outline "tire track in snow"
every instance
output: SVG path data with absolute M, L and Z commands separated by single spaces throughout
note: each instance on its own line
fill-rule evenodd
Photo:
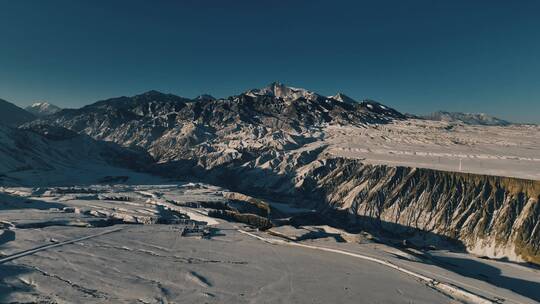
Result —
M 0 264 L 1 264 L 23 257 L 34 254 L 35 253 L 53 248 L 59 247 L 81 241 L 97 237 L 116 232 L 117 232 L 122 230 L 126 228 L 121 227 L 91 235 L 79 238 L 68 240 L 63 242 L 55 243 L 54 244 L 41 246 L 26 250 L 13 254 L 4 257 L 0 259 Z
M 341 254 L 358 258 L 376 263 L 393 269 L 413 277 L 421 281 L 430 287 L 452 298 L 458 299 L 467 303 L 482 304 L 494 304 L 499 303 L 499 301 L 495 301 L 456 286 L 441 282 L 416 272 L 414 272 L 387 261 L 380 259 L 364 255 L 336 249 L 310 245 L 270 238 L 266 238 L 249 232 L 244 230 L 238 229 L 237 231 L 241 233 L 252 237 L 267 243 L 277 245 L 284 245 L 300 247 L 335 253 Z

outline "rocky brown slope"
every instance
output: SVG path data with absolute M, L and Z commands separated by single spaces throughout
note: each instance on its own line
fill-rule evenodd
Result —
M 540 263 L 540 182 L 519 179 L 456 173 L 412 168 L 363 165 L 356 161 L 340 159 L 327 160 L 324 166 L 315 166 L 306 174 L 307 178 L 300 182 L 300 190 L 305 193 L 316 193 L 328 207 L 347 212 L 351 225 L 375 225 L 391 231 L 400 233 L 413 232 L 417 229 L 428 234 L 443 236 L 462 242 L 469 251 L 481 255 Z M 427 244 L 434 241 L 426 239 Z

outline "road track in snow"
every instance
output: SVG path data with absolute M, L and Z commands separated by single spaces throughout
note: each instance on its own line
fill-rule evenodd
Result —
M 123 230 L 126 227 L 117 228 L 90 235 L 83 237 L 72 239 L 66 241 L 55 243 L 49 245 L 45 245 L 26 250 L 6 256 L 0 259 L 0 264 L 3 264 L 7 262 L 39 252 L 73 243 L 101 236 L 116 232 Z
M 330 248 L 310 245 L 289 241 L 271 238 L 266 238 L 238 228 L 237 231 L 243 234 L 257 239 L 264 242 L 275 245 L 280 245 L 300 247 L 345 255 L 373 262 L 393 269 L 413 277 L 424 283 L 428 286 L 450 297 L 467 303 L 478 304 L 492 304 L 501 303 L 501 300 L 492 300 L 459 287 L 439 281 L 421 274 L 407 269 L 385 260 L 380 259 L 356 253 Z

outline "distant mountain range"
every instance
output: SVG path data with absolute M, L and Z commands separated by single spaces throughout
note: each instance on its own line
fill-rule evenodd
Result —
M 258 138 L 274 132 L 293 131 L 298 132 L 329 123 L 361 125 L 376 123 L 387 123 L 395 119 L 405 119 L 403 115 L 397 111 L 373 101 L 355 102 L 347 102 L 318 94 L 307 90 L 289 87 L 279 83 L 273 83 L 266 87 L 251 90 L 236 96 L 219 99 L 206 95 L 193 99 L 152 91 L 131 97 L 120 97 L 103 100 L 79 109 L 67 109 L 40 119 L 41 123 L 53 124 L 89 135 L 99 140 L 113 141 L 124 146 L 136 146 L 145 149 L 158 159 L 175 159 L 195 152 L 190 149 L 190 144 L 205 142 L 212 139 L 217 140 L 233 133 L 244 132 L 247 137 Z
M 461 123 L 470 125 L 507 126 L 513 124 L 508 121 L 482 113 L 467 113 L 440 111 L 425 115 L 415 115 L 403 114 L 396 110 L 372 100 L 358 101 L 342 93 L 326 97 L 320 94 L 301 88 L 290 87 L 278 82 L 274 82 L 263 88 L 249 90 L 237 96 L 219 99 L 207 94 L 203 94 L 192 99 L 180 97 L 172 94 L 166 94 L 156 91 L 151 91 L 132 97 L 121 97 L 104 100 L 77 110 L 70 110 L 65 113 L 74 113 L 91 109 L 103 108 L 104 104 L 114 104 L 114 108 L 126 110 L 132 108 L 132 113 L 146 114 L 146 111 L 153 111 L 149 108 L 145 110 L 141 108 L 134 110 L 147 100 L 152 98 L 153 104 L 153 109 L 157 110 L 162 107 L 165 112 L 172 102 L 177 103 L 176 107 L 182 107 L 181 104 L 193 102 L 200 103 L 239 99 L 248 97 L 258 99 L 270 98 L 289 103 L 293 101 L 298 101 L 288 108 L 297 108 L 303 102 L 316 102 L 321 105 L 335 103 L 341 103 L 341 108 L 358 109 L 365 113 L 378 114 L 377 119 L 385 121 L 396 119 L 418 118 L 439 121 Z M 47 102 L 37 102 L 27 107 L 23 110 L 15 105 L 0 99 L 0 123 L 12 126 L 17 126 L 31 121 L 37 118 L 42 118 L 59 113 L 63 109 Z
M 439 111 L 427 115 L 421 116 L 425 119 L 438 121 L 451 122 L 456 122 L 471 125 L 476 125 L 499 126 L 507 126 L 513 124 L 505 120 L 494 117 L 486 114 L 480 113 L 471 113 L 451 112 Z

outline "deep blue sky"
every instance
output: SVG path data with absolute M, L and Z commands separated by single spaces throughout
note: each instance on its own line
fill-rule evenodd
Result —
M 515 121 L 540 122 L 540 1 L 455 0 L 337 1 L 262 1 L 206 1 L 152 1 L 0 0 L 0 97 L 22 106 L 37 100 L 45 100 L 63 107 L 77 107 L 108 97 L 137 94 L 152 89 L 190 97 L 203 93 L 224 97 L 277 80 L 293 86 L 303 87 L 328 95 L 341 91 L 355 98 L 373 98 L 405 112 L 424 113 L 440 109 L 470 112 L 484 112 Z

